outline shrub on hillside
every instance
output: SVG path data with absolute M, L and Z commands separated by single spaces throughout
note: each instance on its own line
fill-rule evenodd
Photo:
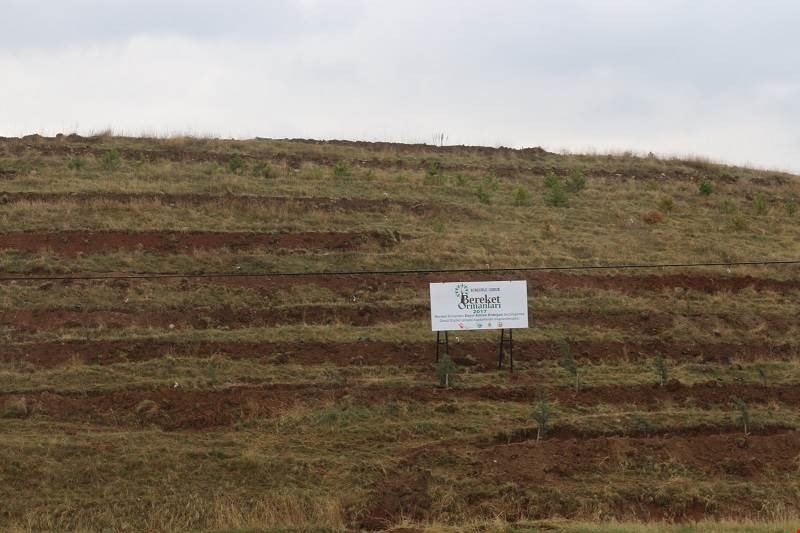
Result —
M 118 149 L 115 148 L 106 152 L 105 152 L 101 158 L 101 166 L 104 170 L 111 171 L 116 169 L 120 167 L 121 161 L 121 157 L 120 153 Z
M 441 163 L 436 160 L 428 165 L 424 179 L 426 183 L 441 184 L 444 179 L 442 172 Z
M 86 161 L 79 157 L 75 157 L 77 158 L 72 158 L 68 160 L 67 167 L 72 170 L 79 171 L 86 167 Z
M 754 210 L 757 215 L 765 215 L 768 210 L 768 202 L 766 196 L 762 193 L 758 193 L 755 198 L 753 202 Z
M 480 184 L 476 189 L 475 193 L 479 201 L 484 204 L 491 204 L 493 195 L 491 191 L 482 184 Z
M 720 204 L 720 210 L 725 213 L 729 214 L 733 214 L 737 211 L 738 207 L 735 201 L 728 198 L 724 198 Z
M 437 171 L 432 171 L 431 171 L 430 167 L 423 178 L 423 182 L 427 185 L 439 186 L 446 184 L 447 177 L 443 174 Z
M 486 175 L 482 180 L 482 184 L 485 188 L 493 193 L 498 191 L 500 187 L 500 180 L 497 176 L 493 175 Z
M 460 173 L 451 177 L 452 183 L 458 187 L 464 187 L 468 184 L 469 180 L 468 176 Z
M 700 183 L 698 187 L 699 193 L 706 196 L 710 195 L 713 191 L 713 183 L 708 179 L 703 179 Z
M 478 199 L 481 203 L 487 204 L 491 203 L 494 195 L 500 187 L 500 180 L 495 176 L 489 175 L 484 177 L 478 186 L 475 192 Z
M 260 177 L 269 179 L 277 177 L 277 172 L 272 166 L 272 165 L 266 162 L 258 162 L 253 166 L 252 170 L 252 174 L 257 177 Z
M 675 202 L 673 198 L 668 196 L 664 196 L 659 200 L 658 205 L 659 209 L 664 212 L 669 213 L 674 211 L 676 207 Z
M 242 157 L 237 154 L 230 158 L 228 163 L 228 167 L 231 172 L 236 174 L 240 174 L 246 167 L 246 162 Z
M 546 175 L 544 179 L 544 184 L 545 188 L 550 189 L 560 185 L 560 181 L 559 177 L 555 174 L 551 172 Z
M 435 219 L 431 221 L 431 227 L 435 233 L 444 233 L 446 228 L 445 224 L 441 220 L 437 220 Z
M 576 193 L 586 189 L 587 181 L 581 169 L 573 169 L 569 174 L 566 181 L 566 190 L 571 193 Z
M 526 206 L 530 205 L 532 200 L 532 196 L 530 192 L 526 189 L 522 187 L 518 187 L 514 192 L 513 203 L 516 206 Z
M 568 196 L 566 191 L 560 181 L 556 181 L 553 185 L 549 187 L 545 193 L 545 203 L 553 207 L 566 207 L 568 204 Z
M 351 171 L 346 163 L 342 161 L 335 163 L 333 169 L 333 173 L 334 177 L 341 178 L 349 177 L 351 175 Z
M 653 424 L 640 414 L 634 414 L 631 419 L 631 427 L 634 433 L 642 434 L 648 436 L 653 430 Z
M 745 218 L 740 215 L 737 215 L 732 218 L 731 222 L 731 226 L 733 230 L 738 231 L 743 231 L 747 229 L 747 222 Z

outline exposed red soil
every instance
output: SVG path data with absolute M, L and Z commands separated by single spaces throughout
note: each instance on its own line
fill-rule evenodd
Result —
M 445 213 L 448 217 L 465 215 L 465 207 L 461 206 L 387 199 L 303 197 L 228 195 L 220 196 L 197 194 L 125 193 L 109 192 L 69 193 L 9 192 L 1 193 L 6 202 L 11 203 L 24 201 L 45 203 L 60 201 L 87 203 L 100 201 L 105 202 L 130 203 L 135 202 L 157 202 L 171 207 L 186 206 L 195 207 L 219 204 L 230 206 L 254 207 L 263 206 L 286 206 L 290 208 L 337 211 L 374 212 L 382 213 L 396 209 L 413 213 L 417 215 L 432 215 Z M 471 211 L 467 211 L 472 217 L 477 216 Z
M 585 518 L 587 511 L 575 507 L 575 499 L 586 493 L 587 488 L 622 475 L 628 478 L 625 485 L 614 485 L 601 489 L 608 497 L 591 510 L 593 514 L 602 513 L 604 520 L 687 521 L 737 516 L 750 517 L 757 515 L 761 502 L 722 496 L 707 501 L 692 495 L 654 498 L 652 492 L 662 478 L 676 476 L 735 483 L 778 480 L 783 483 L 796 469 L 800 451 L 800 432 L 778 428 L 764 428 L 744 438 L 737 428 L 708 428 L 702 431 L 690 431 L 647 438 L 612 435 L 551 436 L 541 441 L 474 449 L 462 439 L 422 446 L 409 452 L 397 465 L 374 483 L 371 498 L 364 515 L 353 518 L 361 528 L 378 529 L 403 518 L 409 502 L 417 502 L 417 507 L 410 511 L 423 522 L 431 506 L 430 485 L 443 483 L 440 472 L 446 469 L 446 478 L 462 479 L 454 506 L 468 507 L 472 515 L 491 519 L 499 515 L 510 522 L 522 519 Z M 559 498 L 539 498 L 541 491 L 558 491 Z M 468 483 L 467 479 L 481 480 L 479 484 Z M 644 483 L 635 486 L 637 478 Z M 401 495 L 393 500 L 391 494 Z
M 46 331 L 55 329 L 148 327 L 160 329 L 192 329 L 262 327 L 296 324 L 341 324 L 360 326 L 415 320 L 428 315 L 428 305 L 375 305 L 298 305 L 289 307 L 266 309 L 220 307 L 216 308 L 101 310 L 92 311 L 57 309 L 24 309 L 12 311 L 0 311 L 0 326 L 8 326 L 24 332 Z M 633 332 L 640 335 L 658 335 L 673 327 L 675 316 L 663 313 L 597 313 L 582 311 L 548 311 L 536 311 L 531 317 L 532 323 L 538 326 L 555 324 L 584 326 Z M 690 317 L 695 327 L 712 330 L 717 327 L 727 327 L 740 330 L 758 327 L 776 334 L 785 332 L 797 325 L 792 317 L 777 315 L 746 317 L 723 315 L 694 315 Z
M 482 477 L 528 483 L 579 479 L 586 475 L 610 473 L 623 467 L 637 469 L 672 469 L 688 468 L 703 476 L 759 478 L 795 468 L 797 458 L 800 454 L 800 432 L 789 429 L 768 428 L 764 431 L 754 430 L 746 439 L 741 428 L 734 428 L 728 433 L 720 432 L 718 428 L 708 428 L 705 432 L 658 435 L 634 437 L 626 436 L 586 436 L 564 437 L 554 434 L 546 437 L 538 443 L 534 440 L 515 444 L 493 446 L 489 452 L 475 455 Z
M 325 384 L 278 384 L 230 387 L 221 389 L 197 389 L 181 386 L 166 388 L 142 388 L 107 391 L 87 390 L 69 394 L 48 391 L 0 394 L 0 405 L 13 398 L 23 396 L 33 415 L 55 420 L 129 426 L 142 423 L 142 416 L 137 407 L 145 400 L 156 403 L 157 409 L 148 410 L 146 420 L 165 429 L 202 429 L 233 424 L 251 417 L 270 417 L 298 405 L 322 406 L 333 402 L 343 406 L 381 404 L 389 402 L 446 402 L 454 400 L 471 400 L 531 403 L 541 394 L 542 388 L 534 386 L 508 387 L 489 386 L 466 388 L 441 389 L 431 386 L 339 385 Z M 752 405 L 776 402 L 789 406 L 800 406 L 800 388 L 794 385 L 716 384 L 683 385 L 675 383 L 668 387 L 653 385 L 610 386 L 586 388 L 576 395 L 571 388 L 548 388 L 548 396 L 562 405 L 623 405 L 643 409 L 658 409 L 666 402 L 674 405 L 689 405 L 695 408 L 708 408 L 714 406 L 730 406 L 733 398 L 739 398 Z M 575 431 L 567 431 L 563 436 L 553 432 L 550 438 L 576 438 Z M 509 433 L 508 441 L 519 440 Z M 685 429 L 675 429 L 674 433 L 681 434 Z
M 88 254 L 122 250 L 134 250 L 141 249 L 149 252 L 170 253 L 200 249 L 213 249 L 222 248 L 234 250 L 265 248 L 269 249 L 350 250 L 369 244 L 389 246 L 396 242 L 398 236 L 381 233 L 333 232 L 259 233 L 155 231 L 130 232 L 113 231 L 65 231 L 61 232 L 32 232 L 0 233 L 0 249 L 33 252 L 49 250 L 62 255 L 73 256 L 80 253 Z
M 431 506 L 432 500 L 429 490 L 431 476 L 429 471 L 415 469 L 411 468 L 403 471 L 397 470 L 387 474 L 379 481 L 375 485 L 370 503 L 363 517 L 354 517 L 358 522 L 358 529 L 373 530 L 384 530 L 402 518 L 424 521 Z
M 619 472 L 636 473 L 646 477 L 690 476 L 696 478 L 738 481 L 777 478 L 784 480 L 787 473 L 796 471 L 800 448 L 800 433 L 795 430 L 743 437 L 741 433 L 706 434 L 701 436 L 674 435 L 656 438 L 632 438 L 616 436 L 603 436 L 592 438 L 554 439 L 501 446 L 471 454 L 470 468 L 473 475 L 491 485 L 513 484 L 520 487 L 557 486 L 610 476 Z M 616 519 L 669 520 L 690 520 L 713 516 L 724 509 L 706 508 L 700 501 L 698 506 L 678 500 L 659 501 L 643 498 L 639 501 L 627 499 L 609 513 Z M 547 518 L 547 514 L 531 516 L 523 501 L 519 508 L 519 517 Z M 482 498 L 477 494 L 471 504 L 480 505 Z M 745 513 L 742 507 L 730 511 Z M 493 499 L 487 494 L 487 502 Z
M 574 508 L 574 499 L 597 481 L 610 480 L 621 474 L 627 478 L 626 485 L 614 485 L 602 490 L 610 496 L 591 512 L 602 512 L 604 519 L 633 520 L 688 521 L 736 516 L 750 517 L 758 514 L 760 502 L 727 497 L 713 498 L 713 504 L 693 496 L 653 498 L 651 492 L 661 477 L 678 476 L 737 483 L 778 480 L 784 482 L 796 469 L 800 454 L 800 432 L 780 427 L 762 427 L 743 437 L 741 428 L 703 426 L 639 436 L 592 433 L 568 428 L 559 428 L 540 441 L 475 447 L 462 438 L 422 446 L 409 452 L 396 467 L 375 482 L 364 516 L 353 517 L 361 528 L 379 529 L 411 512 L 422 521 L 430 508 L 430 472 L 447 471 L 447 478 L 481 480 L 477 485 L 466 483 L 459 488 L 459 505 L 469 507 L 472 514 L 490 519 L 499 515 L 512 522 L 519 519 L 584 518 L 586 513 Z M 544 499 L 537 497 L 542 488 L 557 490 L 566 497 Z M 637 478 L 646 481 L 642 487 L 630 486 Z M 417 507 L 409 512 L 407 502 L 416 502 Z M 392 500 L 392 493 L 401 496 Z
M 435 343 L 433 337 L 430 342 L 406 342 L 397 343 L 368 340 L 361 342 L 255 342 L 126 340 L 104 341 L 87 340 L 18 344 L 7 344 L 0 349 L 0 361 L 9 363 L 20 362 L 44 366 L 54 366 L 75 360 L 93 364 L 103 364 L 149 360 L 167 355 L 194 357 L 207 357 L 214 354 L 223 354 L 233 358 L 262 358 L 269 361 L 295 364 L 376 365 L 430 365 L 434 357 Z M 599 363 L 619 361 L 639 361 L 661 355 L 677 362 L 716 363 L 728 364 L 758 360 L 795 360 L 800 354 L 800 347 L 790 344 L 754 344 L 720 343 L 714 344 L 692 343 L 683 344 L 665 341 L 651 341 L 643 343 L 600 341 L 571 341 L 570 345 L 579 363 Z M 460 343 L 453 338 L 449 351 L 457 363 L 481 369 L 492 369 L 497 363 L 497 344 L 489 342 L 471 342 L 465 337 Z M 515 341 L 514 346 L 515 363 L 532 363 L 545 360 L 556 360 L 562 356 L 557 343 L 546 341 Z

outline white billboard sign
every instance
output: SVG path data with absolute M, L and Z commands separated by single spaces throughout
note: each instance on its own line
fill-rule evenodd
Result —
M 470 282 L 430 283 L 431 322 L 433 331 L 528 328 L 527 281 L 491 281 L 489 282 Z

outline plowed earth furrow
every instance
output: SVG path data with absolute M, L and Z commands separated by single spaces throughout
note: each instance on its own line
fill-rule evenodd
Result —
M 44 366 L 54 366 L 75 360 L 93 364 L 107 364 L 150 360 L 168 355 L 194 357 L 206 357 L 216 354 L 223 354 L 233 358 L 264 359 L 268 362 L 299 364 L 370 365 L 431 365 L 434 359 L 435 337 L 429 342 L 413 342 L 399 343 L 375 341 L 353 342 L 253 342 L 126 340 L 104 341 L 71 341 L 21 344 L 8 344 L 0 348 L 0 361 L 8 363 L 23 362 Z M 759 360 L 796 360 L 800 355 L 800 346 L 788 344 L 779 345 L 724 343 L 712 344 L 651 341 L 645 343 L 573 340 L 569 343 L 579 362 L 601 363 L 619 361 L 642 361 L 660 354 L 677 362 L 716 363 L 728 364 Z M 497 365 L 497 343 L 463 341 L 450 343 L 450 354 L 459 365 L 490 369 Z M 518 363 L 560 359 L 561 354 L 557 343 L 548 341 L 515 341 L 514 346 L 514 359 Z
M 83 203 L 102 202 L 131 203 L 138 202 L 157 202 L 170 207 L 188 206 L 193 207 L 220 205 L 250 207 L 272 207 L 281 206 L 334 211 L 373 212 L 381 213 L 394 209 L 402 210 L 419 215 L 428 215 L 446 213 L 448 217 L 465 213 L 462 206 L 384 199 L 303 197 L 277 196 L 256 196 L 234 195 L 219 196 L 198 194 L 119 193 L 111 192 L 64 193 L 5 192 L 0 194 L 6 203 L 29 202 L 53 203 L 62 201 Z
M 650 430 L 647 436 L 635 431 L 625 435 L 596 435 L 571 428 L 556 428 L 536 443 L 536 428 L 527 429 L 531 439 L 517 443 L 503 443 L 482 449 L 472 456 L 474 466 L 479 467 L 481 479 L 527 483 L 570 480 L 578 480 L 587 475 L 611 474 L 620 470 L 646 470 L 658 465 L 662 468 L 689 469 L 700 475 L 718 477 L 760 478 L 795 469 L 797 458 L 800 454 L 800 432 L 774 427 L 755 429 L 746 439 L 740 427 L 703 427 L 686 427 L 682 430 Z M 418 454 L 417 464 L 426 464 L 424 456 L 420 462 Z
M 396 289 L 428 290 L 428 283 L 450 281 L 527 280 L 529 296 L 536 297 L 536 291 L 570 289 L 589 289 L 611 291 L 626 294 L 652 296 L 656 293 L 668 291 L 679 297 L 688 290 L 708 294 L 731 292 L 736 293 L 747 290 L 783 293 L 800 290 L 800 277 L 783 280 L 750 276 L 713 276 L 698 274 L 609 275 L 571 274 L 549 271 L 522 271 L 486 272 L 371 274 L 340 275 L 330 274 L 294 275 L 290 277 L 263 275 L 224 277 L 205 277 L 199 280 L 190 278 L 166 278 L 159 281 L 167 286 L 177 286 L 184 290 L 214 284 L 255 290 L 265 295 L 277 289 L 286 289 L 288 285 L 321 287 L 348 298 L 360 292 L 380 294 Z M 137 280 L 110 279 L 92 281 L 91 286 L 105 284 L 121 289 L 133 287 Z M 84 282 L 65 280 L 57 283 L 78 287 L 89 285 Z M 41 284 L 48 280 L 39 281 L 34 278 L 28 283 Z M 100 276 L 104 274 L 94 273 L 86 275 Z M 389 235 L 378 234 L 385 238 Z
M 410 305 L 345 306 L 299 305 L 283 308 L 265 309 L 195 308 L 168 310 L 156 309 L 134 310 L 96 310 L 92 311 L 57 309 L 31 309 L 11 311 L 0 311 L 0 326 L 6 326 L 25 332 L 34 332 L 58 329 L 95 328 L 119 329 L 129 327 L 142 327 L 166 329 L 200 329 L 223 328 L 229 329 L 299 324 L 335 324 L 361 326 L 417 320 L 428 317 L 429 306 L 424 304 Z M 598 313 L 579 311 L 548 311 L 531 312 L 531 327 L 563 324 L 629 331 L 642 335 L 656 335 L 673 327 L 676 316 L 660 313 Z M 792 320 L 781 315 L 759 316 L 693 315 L 689 317 L 697 327 L 708 324 L 738 329 L 761 328 L 774 333 L 784 333 L 797 324 Z
M 420 402 L 441 402 L 453 400 L 516 402 L 532 402 L 542 394 L 542 388 L 533 386 L 504 388 L 492 386 L 470 388 L 440 389 L 430 386 L 371 386 L 316 384 L 274 384 L 276 385 L 240 386 L 223 389 L 186 389 L 182 387 L 127 389 L 108 392 L 87 390 L 72 394 L 44 391 L 0 395 L 0 404 L 23 395 L 33 414 L 57 420 L 95 422 L 107 425 L 130 425 L 143 417 L 141 402 L 148 400 L 155 403 L 157 408 L 149 407 L 146 419 L 167 429 L 197 429 L 227 425 L 251 417 L 270 417 L 298 405 L 319 406 L 342 401 L 367 405 L 409 401 Z M 666 386 L 650 385 L 612 386 L 587 388 L 576 394 L 572 388 L 548 389 L 548 397 L 564 405 L 594 406 L 607 404 L 624 405 L 632 409 L 648 409 L 660 407 L 665 401 L 675 405 L 687 404 L 694 408 L 718 406 L 729 408 L 733 398 L 739 398 L 750 404 L 780 403 L 789 406 L 800 406 L 800 387 L 789 385 L 772 387 L 749 384 L 700 384 L 688 386 L 673 382 Z
M 35 252 L 49 250 L 62 255 L 73 256 L 80 253 L 86 254 L 107 252 L 119 250 L 144 250 L 149 252 L 172 253 L 197 249 L 211 249 L 222 248 L 234 250 L 263 248 L 271 249 L 350 250 L 369 244 L 389 246 L 396 242 L 396 236 L 381 233 L 335 232 L 259 233 L 146 231 L 142 232 L 96 231 L 65 231 L 61 232 L 24 232 L 0 234 L 0 250 L 12 250 Z
M 448 475 L 456 478 L 481 480 L 480 488 L 466 495 L 466 505 L 489 518 L 501 513 L 508 521 L 550 518 L 552 505 L 548 501 L 545 508 L 537 507 L 534 494 L 546 490 L 559 497 L 557 505 L 578 493 L 585 499 L 595 498 L 591 509 L 607 519 L 676 522 L 694 522 L 701 519 L 741 517 L 750 518 L 763 507 L 762 500 L 746 498 L 748 480 L 757 480 L 766 483 L 784 483 L 795 470 L 800 444 L 800 433 L 776 428 L 765 428 L 745 438 L 740 433 L 710 428 L 697 431 L 687 429 L 679 434 L 640 436 L 587 435 L 556 430 L 541 441 L 473 449 L 464 440 L 426 445 L 411 451 L 393 468 L 373 484 L 370 504 L 359 526 L 370 529 L 383 529 L 408 514 L 402 503 L 413 501 L 417 504 L 413 509 L 427 509 L 431 504 L 428 492 L 432 473 L 446 467 Z M 685 499 L 651 497 L 664 487 L 664 479 L 679 480 L 686 476 L 698 476 L 705 483 Z M 563 505 L 557 513 L 564 518 L 582 518 L 573 505 Z M 404 494 L 400 504 L 396 503 L 398 493 Z M 628 477 L 622 485 L 618 480 L 621 475 Z

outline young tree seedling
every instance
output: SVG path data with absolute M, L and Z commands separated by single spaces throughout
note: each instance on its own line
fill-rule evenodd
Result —
M 437 366 L 436 371 L 440 386 L 445 388 L 449 388 L 453 378 L 457 372 L 457 368 L 456 365 L 449 355 L 445 353 L 441 358 Z
M 543 437 L 544 437 L 547 431 L 550 418 L 550 408 L 546 395 L 541 395 L 538 399 L 532 417 L 537 423 L 537 443 Z
M 656 358 L 654 363 L 654 367 L 658 376 L 660 385 L 662 387 L 666 384 L 668 377 L 668 369 L 666 360 L 660 353 Z
M 580 389 L 578 366 L 570 346 L 566 340 L 561 339 L 558 344 L 558 348 L 561 355 L 558 364 L 572 376 L 574 380 L 576 394 Z
M 653 425 L 643 416 L 639 414 L 634 414 L 631 420 L 631 424 L 634 431 L 635 432 L 644 434 L 646 438 L 653 429 Z
M 209 382 L 216 382 L 217 374 L 217 362 L 213 360 L 209 360 L 206 371 Z
M 750 417 L 749 409 L 747 403 L 743 400 L 739 398 L 734 398 L 733 400 L 734 406 L 738 412 L 739 423 L 743 424 L 744 432 L 745 436 L 749 435 Z
M 756 369 L 760 379 L 761 379 L 763 385 L 767 385 L 767 378 L 766 371 L 764 365 L 760 363 L 756 365 Z

